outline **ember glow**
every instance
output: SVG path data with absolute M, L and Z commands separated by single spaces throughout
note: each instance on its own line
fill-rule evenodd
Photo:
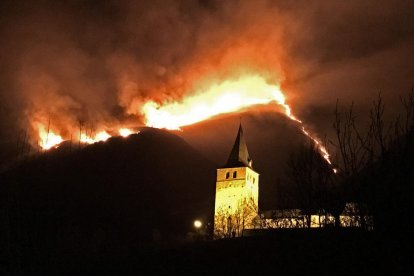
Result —
M 232 80 L 228 80 L 211 86 L 209 89 L 198 91 L 193 96 L 187 97 L 179 102 L 165 102 L 160 104 L 150 101 L 143 105 L 142 112 L 146 119 L 146 125 L 151 127 L 168 129 L 173 130 L 180 130 L 181 127 L 193 124 L 221 114 L 236 112 L 248 107 L 261 104 L 267 104 L 274 102 L 283 107 L 284 113 L 288 118 L 300 124 L 302 132 L 308 137 L 315 142 L 321 154 L 328 163 L 331 164 L 329 153 L 319 140 L 309 133 L 303 125 L 302 121 L 293 115 L 290 107 L 286 102 L 286 98 L 278 84 L 269 84 L 263 77 L 256 75 L 251 75 Z

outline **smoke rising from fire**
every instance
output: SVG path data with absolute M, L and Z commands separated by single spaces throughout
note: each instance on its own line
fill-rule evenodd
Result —
M 14 143 L 20 133 L 29 132 L 32 146 L 38 144 L 40 139 L 38 131 L 39 124 L 47 129 L 50 120 L 50 130 L 66 139 L 77 136 L 80 126 L 92 137 L 102 131 L 115 132 L 119 129 L 144 124 L 141 107 L 149 101 L 156 103 L 182 100 L 201 88 L 246 74 L 259 74 L 271 81 L 280 81 L 281 87 L 293 104 L 298 117 L 315 126 L 315 130 L 322 133 L 330 121 L 319 114 L 331 109 L 337 98 L 367 99 L 367 93 L 375 94 L 381 89 L 390 99 L 393 93 L 411 89 L 414 67 L 413 41 L 414 21 L 410 11 L 414 10 L 413 3 L 402 1 L 386 1 L 379 4 L 375 1 L 349 1 L 345 3 L 296 1 L 207 1 L 41 1 L 22 3 L 3 0 L 0 9 L 0 32 L 2 39 L 0 55 L 1 144 Z

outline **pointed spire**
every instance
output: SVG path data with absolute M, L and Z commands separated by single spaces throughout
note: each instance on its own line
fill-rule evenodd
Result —
M 249 155 L 246 143 L 243 134 L 243 130 L 241 125 L 240 123 L 238 134 L 227 162 L 226 167 L 242 167 L 246 166 L 252 168 L 252 161 Z

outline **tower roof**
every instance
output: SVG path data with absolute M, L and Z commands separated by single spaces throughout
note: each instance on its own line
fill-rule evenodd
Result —
M 227 162 L 226 167 L 248 167 L 252 168 L 252 161 L 249 155 L 246 143 L 244 138 L 243 131 L 241 124 L 240 124 L 237 137 L 233 146 L 232 150 L 230 154 Z

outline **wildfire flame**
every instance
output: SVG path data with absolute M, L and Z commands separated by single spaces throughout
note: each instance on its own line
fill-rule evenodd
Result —
M 119 132 L 118 130 L 120 136 L 125 137 L 126 137 L 134 133 L 132 130 L 125 128 L 121 128 L 120 130 L 119 128 Z
M 58 147 L 64 140 L 62 137 L 51 130 L 46 128 L 43 124 L 38 124 L 37 129 L 38 127 L 39 139 L 39 145 L 42 149 L 47 150 Z M 103 130 L 104 131 L 100 131 L 95 135 L 83 133 L 80 134 L 80 143 L 87 144 L 91 144 L 99 142 L 103 142 L 107 140 L 112 137 L 108 132 Z M 135 133 L 139 133 L 140 132 L 135 132 L 130 129 L 126 128 L 119 128 L 118 132 L 120 136 L 125 137 Z
M 58 146 L 63 140 L 61 136 L 56 134 L 52 131 L 51 130 L 47 130 L 45 126 L 41 124 L 38 125 L 39 133 L 39 138 L 40 138 L 39 142 L 39 146 L 44 149 L 47 150 Z
M 103 141 L 105 141 L 111 137 L 112 136 L 105 131 L 100 131 L 93 137 L 87 135 L 83 133 L 81 135 L 80 142 L 82 143 L 91 144 Z
M 284 97 L 279 88 L 280 87 L 268 85 L 262 78 L 256 76 L 252 76 L 233 81 L 229 80 L 218 84 L 213 85 L 206 91 L 201 91 L 193 96 L 187 97 L 180 102 L 164 103 L 158 104 L 153 101 L 149 101 L 143 105 L 142 112 L 146 119 L 146 125 L 152 127 L 173 130 L 178 130 L 183 126 L 190 125 L 204 120 L 220 114 L 235 112 L 245 107 L 260 104 L 266 104 L 270 102 L 274 99 L 284 102 Z
M 213 85 L 207 90 L 199 91 L 193 96 L 185 98 L 180 102 L 166 102 L 159 104 L 153 101 L 149 101 L 143 105 L 142 112 L 146 119 L 146 125 L 151 127 L 168 129 L 173 130 L 180 130 L 180 127 L 193 124 L 207 119 L 220 114 L 235 112 L 253 105 L 264 104 L 275 102 L 283 107 L 285 115 L 290 119 L 300 124 L 302 132 L 316 144 L 321 154 L 326 161 L 331 165 L 330 156 L 327 150 L 318 139 L 312 136 L 306 129 L 301 121 L 293 115 L 290 107 L 286 102 L 286 98 L 278 84 L 269 84 L 263 77 L 256 75 L 252 75 L 233 80 L 229 80 Z

